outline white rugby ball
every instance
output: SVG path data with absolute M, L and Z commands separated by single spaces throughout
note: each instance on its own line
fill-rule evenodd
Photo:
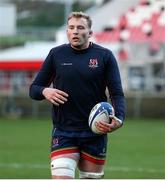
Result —
M 89 115 L 89 119 L 88 120 L 89 126 L 94 133 L 99 134 L 103 134 L 103 132 L 99 131 L 96 125 L 96 122 L 101 121 L 108 122 L 106 123 L 111 123 L 110 120 L 109 116 L 111 115 L 114 116 L 114 109 L 112 105 L 110 103 L 106 102 L 101 102 L 97 104 L 92 108 L 92 109 Z

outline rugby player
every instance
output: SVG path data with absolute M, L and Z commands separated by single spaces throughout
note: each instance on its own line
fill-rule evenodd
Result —
M 125 117 L 125 102 L 118 65 L 116 60 L 111 50 L 89 41 L 93 33 L 91 29 L 92 21 L 88 15 L 81 12 L 72 12 L 68 18 L 66 32 L 69 42 L 70 43 L 60 45 L 51 49 L 42 66 L 39 72 L 30 87 L 30 98 L 37 100 L 41 100 L 45 99 L 49 101 L 53 104 L 52 109 L 52 116 L 53 124 L 51 148 L 51 173 L 53 179 L 71 179 L 75 178 L 75 171 L 78 167 L 80 179 L 81 178 L 89 179 L 87 178 L 99 179 L 103 177 L 104 173 L 104 166 L 106 157 L 107 145 L 107 134 L 121 127 Z M 110 99 L 115 110 L 115 115 L 112 119 L 112 124 L 98 122 L 98 128 L 105 134 L 99 135 L 92 132 L 88 125 L 88 117 L 91 110 L 95 104 L 104 101 L 108 101 L 108 97 Z M 110 96 L 107 97 L 105 92 L 107 87 Z M 53 86 L 49 85 L 53 82 Z

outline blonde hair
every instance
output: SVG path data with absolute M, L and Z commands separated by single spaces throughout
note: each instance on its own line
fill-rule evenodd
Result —
M 92 21 L 90 17 L 90 16 L 82 12 L 72 12 L 68 17 L 67 23 L 71 18 L 83 18 L 87 20 L 88 26 L 91 30 L 92 22 Z

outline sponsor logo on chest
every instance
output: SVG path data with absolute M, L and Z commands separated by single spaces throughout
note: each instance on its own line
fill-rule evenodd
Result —
M 74 64 L 70 63 L 61 63 L 62 66 L 72 66 Z

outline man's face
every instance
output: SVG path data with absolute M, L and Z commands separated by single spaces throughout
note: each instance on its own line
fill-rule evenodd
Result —
M 89 43 L 89 38 L 90 38 L 92 33 L 91 32 L 90 28 L 88 27 L 87 20 L 83 18 L 73 18 L 75 17 L 72 18 L 68 21 L 67 34 L 68 39 L 72 47 L 78 49 L 83 49 L 88 47 Z

